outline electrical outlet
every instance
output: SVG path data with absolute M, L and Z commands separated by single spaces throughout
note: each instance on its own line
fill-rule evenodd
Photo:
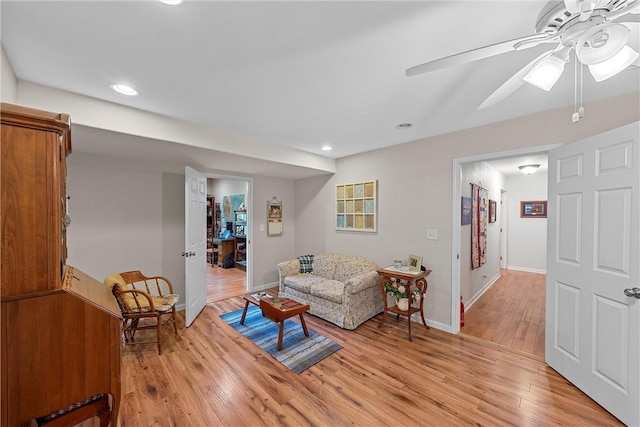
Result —
M 427 240 L 438 240 L 437 231 L 437 229 L 427 229 Z

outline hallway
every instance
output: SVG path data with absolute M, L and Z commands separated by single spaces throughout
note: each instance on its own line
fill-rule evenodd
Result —
M 469 308 L 465 312 L 465 326 L 461 328 L 461 333 L 467 335 L 483 339 L 539 358 L 544 360 L 545 342 L 545 285 L 546 275 L 542 274 L 510 270 L 501 270 L 501 277 Z

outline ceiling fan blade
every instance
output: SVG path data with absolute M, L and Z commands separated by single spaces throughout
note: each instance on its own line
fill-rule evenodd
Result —
M 467 63 L 498 55 L 515 50 L 520 50 L 536 46 L 542 43 L 553 41 L 554 35 L 544 33 L 532 35 L 479 48 L 456 54 L 411 67 L 406 70 L 406 76 L 413 76 L 449 67 Z
M 607 15 L 607 19 L 610 21 L 616 21 L 620 22 L 624 21 L 633 22 L 640 22 L 640 0 L 636 0 L 635 2 L 627 6 L 614 11 Z M 624 17 L 624 20 L 619 18 Z
M 490 107 L 500 102 L 516 90 L 525 83 L 524 78 L 531 69 L 541 60 L 546 57 L 551 55 L 556 49 L 552 49 L 552 50 L 545 52 L 537 57 L 527 64 L 504 83 L 485 100 L 478 108 L 478 110 Z

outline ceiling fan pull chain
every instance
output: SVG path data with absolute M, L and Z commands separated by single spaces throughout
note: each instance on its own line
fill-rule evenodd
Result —
M 575 123 L 579 121 L 580 117 L 578 110 L 578 105 L 577 107 L 578 102 L 577 97 L 578 99 L 578 59 L 576 54 L 574 52 L 574 112 L 572 115 L 572 122 Z
M 580 106 L 578 110 L 579 118 L 583 118 L 584 117 L 583 96 L 583 82 L 584 70 L 584 66 L 581 62 L 580 65 Z M 576 62 L 578 62 L 577 59 Z

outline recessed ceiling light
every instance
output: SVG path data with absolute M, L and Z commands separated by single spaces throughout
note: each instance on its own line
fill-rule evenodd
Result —
M 323 145 L 325 146 L 322 146 L 321 150 L 324 151 L 331 151 L 332 149 L 332 147 L 328 145 Z
M 127 85 L 119 84 L 112 84 L 111 87 L 113 90 L 121 94 L 129 96 L 133 96 L 138 95 L 138 91 L 131 87 Z
M 169 5 L 177 5 L 183 2 L 183 0 L 160 0 L 161 2 L 166 4 Z
M 397 130 L 398 129 L 407 129 L 412 127 L 412 124 L 410 123 L 403 123 L 396 125 Z

